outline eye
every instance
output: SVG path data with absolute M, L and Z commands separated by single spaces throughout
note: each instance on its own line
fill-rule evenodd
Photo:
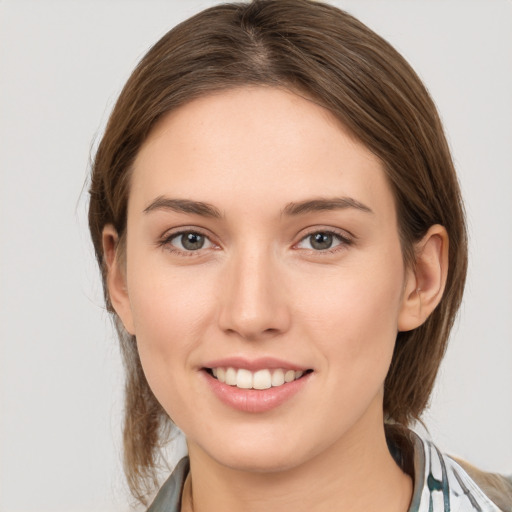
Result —
M 343 245 L 347 245 L 351 243 L 349 239 L 337 233 L 330 231 L 318 231 L 309 234 L 302 239 L 297 245 L 298 248 L 319 251 L 329 251 L 330 249 L 334 249 L 338 246 Z
M 184 232 L 176 233 L 168 237 L 164 242 L 165 244 L 173 250 L 184 252 L 191 252 L 214 247 L 213 243 L 209 239 L 209 238 L 202 234 L 194 231 L 186 231 Z

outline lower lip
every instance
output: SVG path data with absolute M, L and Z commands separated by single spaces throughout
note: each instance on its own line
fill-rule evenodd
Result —
M 231 386 L 221 382 L 205 371 L 203 371 L 208 384 L 216 396 L 225 404 L 237 410 L 252 413 L 260 413 L 268 411 L 278 407 L 288 401 L 300 391 L 306 384 L 310 377 L 311 373 L 307 373 L 297 380 L 276 387 L 272 387 L 264 390 L 246 389 L 237 388 L 236 386 Z

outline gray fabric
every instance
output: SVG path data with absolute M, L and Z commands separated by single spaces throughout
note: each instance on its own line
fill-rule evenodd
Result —
M 146 512 L 179 512 L 181 507 L 181 494 L 185 479 L 189 471 L 189 460 L 187 456 L 179 461 L 170 477 L 169 477 L 160 490 L 152 504 Z

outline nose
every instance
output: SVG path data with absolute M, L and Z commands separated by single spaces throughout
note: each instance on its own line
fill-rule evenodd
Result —
M 221 293 L 221 308 L 219 316 L 219 326 L 224 332 L 237 335 L 246 340 L 257 340 L 271 338 L 283 333 L 289 328 L 291 317 L 282 270 L 271 250 L 252 247 L 248 247 L 237 252 L 226 266 Z

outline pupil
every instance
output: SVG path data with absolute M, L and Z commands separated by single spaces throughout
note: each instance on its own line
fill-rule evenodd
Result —
M 329 249 L 332 245 L 333 239 L 333 235 L 326 233 L 316 233 L 311 236 L 311 245 L 314 249 L 321 250 Z
M 204 236 L 196 233 L 189 233 L 182 235 L 181 240 L 182 244 L 185 249 L 192 250 L 197 250 L 202 248 L 204 244 Z

